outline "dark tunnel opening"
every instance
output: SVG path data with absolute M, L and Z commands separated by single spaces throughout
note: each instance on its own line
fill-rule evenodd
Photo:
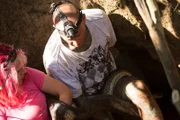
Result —
M 162 65 L 159 61 L 152 59 L 149 53 L 146 49 L 142 48 L 139 48 L 132 46 L 129 47 L 129 45 L 128 45 L 128 49 L 124 50 L 124 47 L 123 49 L 119 49 L 120 53 L 119 51 L 120 57 L 122 53 L 122 57 L 116 60 L 117 66 L 123 68 L 127 69 L 135 75 L 140 78 L 142 78 L 151 91 L 152 93 L 156 98 L 156 100 L 162 112 L 164 119 L 165 120 L 179 120 L 180 118 L 178 113 L 172 103 L 171 96 L 171 92 L 172 92 L 168 82 Z M 127 117 L 127 116 L 124 118 L 121 119 L 124 120 L 126 119 L 129 120 L 136 120 L 135 118 Z M 133 64 L 129 64 L 129 62 L 131 63 Z M 120 118 L 118 117 L 117 117 L 118 119 Z M 139 120 L 138 117 L 137 120 Z M 134 68 L 136 69 L 131 69 Z

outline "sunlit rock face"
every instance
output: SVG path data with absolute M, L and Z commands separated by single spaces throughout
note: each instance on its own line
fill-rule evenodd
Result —
M 0 34 L 2 42 L 13 44 L 17 47 L 23 48 L 26 52 L 29 59 L 28 64 L 32 66 L 43 70 L 42 59 L 42 55 L 44 47 L 50 35 L 53 30 L 51 19 L 51 15 L 48 14 L 49 8 L 51 1 L 35 0 L 27 0 L 29 1 L 18 0 L 12 1 L 10 0 L 0 1 L 0 27 L 1 31 Z M 159 60 L 156 52 L 150 38 L 149 39 L 148 31 L 137 10 L 135 6 L 133 1 L 129 0 L 76 0 L 70 0 L 82 9 L 91 8 L 99 8 L 104 10 L 109 16 L 112 23 L 118 40 L 116 46 L 120 50 L 129 49 L 133 46 L 139 48 L 143 48 L 147 49 L 153 59 Z M 180 63 L 180 57 L 179 53 L 180 49 L 180 21 L 179 23 L 180 15 L 180 7 L 176 1 L 177 0 L 171 0 L 171 2 L 164 0 L 158 0 L 158 5 L 160 9 L 162 17 L 162 22 L 164 29 L 167 41 L 174 58 L 177 65 Z M 54 1 L 58 3 L 58 0 Z
M 178 115 L 175 110 L 171 103 L 171 90 L 168 83 L 156 51 L 152 43 L 147 29 L 132 0 L 70 0 L 82 9 L 91 8 L 99 8 L 105 11 L 109 17 L 112 23 L 117 39 L 116 47 L 119 51 L 120 54 L 125 51 L 128 51 L 130 55 L 136 64 L 136 66 L 142 70 L 144 77 L 153 93 L 161 92 L 164 96 L 159 103 L 162 107 L 163 113 L 166 119 L 170 118 L 175 120 Z M 42 60 L 42 56 L 45 45 L 53 30 L 51 18 L 51 15 L 48 14 L 49 8 L 52 1 L 44 0 L 1 0 L 0 5 L 0 42 L 3 42 L 15 45 L 15 48 L 22 48 L 26 53 L 28 57 L 28 65 L 39 69 L 44 71 Z M 162 0 L 156 0 L 158 4 L 161 14 L 161 21 L 164 28 L 165 36 L 169 47 L 174 59 L 176 65 L 180 64 L 180 10 L 180 6 L 177 0 Z M 53 0 L 57 3 L 59 0 Z

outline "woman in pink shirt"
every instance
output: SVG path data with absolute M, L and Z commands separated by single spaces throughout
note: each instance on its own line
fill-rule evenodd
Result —
M 0 120 L 49 120 L 50 118 L 48 111 L 46 102 L 46 98 L 43 92 L 59 97 L 59 100 L 63 101 L 65 103 L 70 105 L 72 101 L 72 94 L 70 90 L 66 85 L 59 81 L 48 76 L 44 73 L 36 69 L 31 68 L 25 66 L 27 62 L 27 58 L 22 50 L 14 50 L 13 47 L 2 43 L 0 43 Z

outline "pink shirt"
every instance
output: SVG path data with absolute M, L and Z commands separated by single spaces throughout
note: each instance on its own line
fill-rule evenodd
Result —
M 45 74 L 42 72 L 38 70 L 31 68 L 27 67 L 25 68 L 27 72 L 26 71 L 25 77 L 23 83 L 23 90 L 26 94 L 27 92 L 26 102 L 22 104 L 22 107 L 17 107 L 5 108 L 0 106 L 0 120 L 49 120 L 49 117 L 47 108 L 45 95 L 41 92 L 41 90 L 44 80 Z

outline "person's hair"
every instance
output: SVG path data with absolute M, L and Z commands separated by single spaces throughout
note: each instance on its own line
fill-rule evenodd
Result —
M 51 3 L 49 11 L 49 14 L 53 14 L 53 13 L 56 9 L 57 8 L 61 5 L 64 4 L 70 4 L 75 7 L 75 8 L 77 11 L 77 16 L 79 13 L 78 12 L 80 9 L 73 3 L 68 0 L 61 0 L 60 2 L 56 3 L 55 2 Z
M 24 100 L 24 98 L 22 94 L 19 89 L 19 86 L 17 74 L 16 67 L 20 67 L 25 65 L 27 61 L 27 59 L 23 51 L 21 50 L 14 50 L 12 46 L 2 43 L 0 43 L 0 105 L 3 106 L 9 107 L 12 106 L 20 105 Z
M 58 3 L 52 3 L 50 6 L 50 8 L 49 13 L 53 16 L 54 16 L 54 12 L 57 11 L 61 10 L 60 9 L 60 5 L 61 6 L 65 4 L 67 4 L 74 8 L 76 13 L 75 14 L 75 15 L 79 20 L 81 16 L 82 18 L 82 13 L 80 8 L 79 8 L 73 3 L 67 0 L 62 0 Z M 64 14 L 68 17 L 70 15 L 66 14 Z M 58 21 L 61 19 L 56 20 Z

